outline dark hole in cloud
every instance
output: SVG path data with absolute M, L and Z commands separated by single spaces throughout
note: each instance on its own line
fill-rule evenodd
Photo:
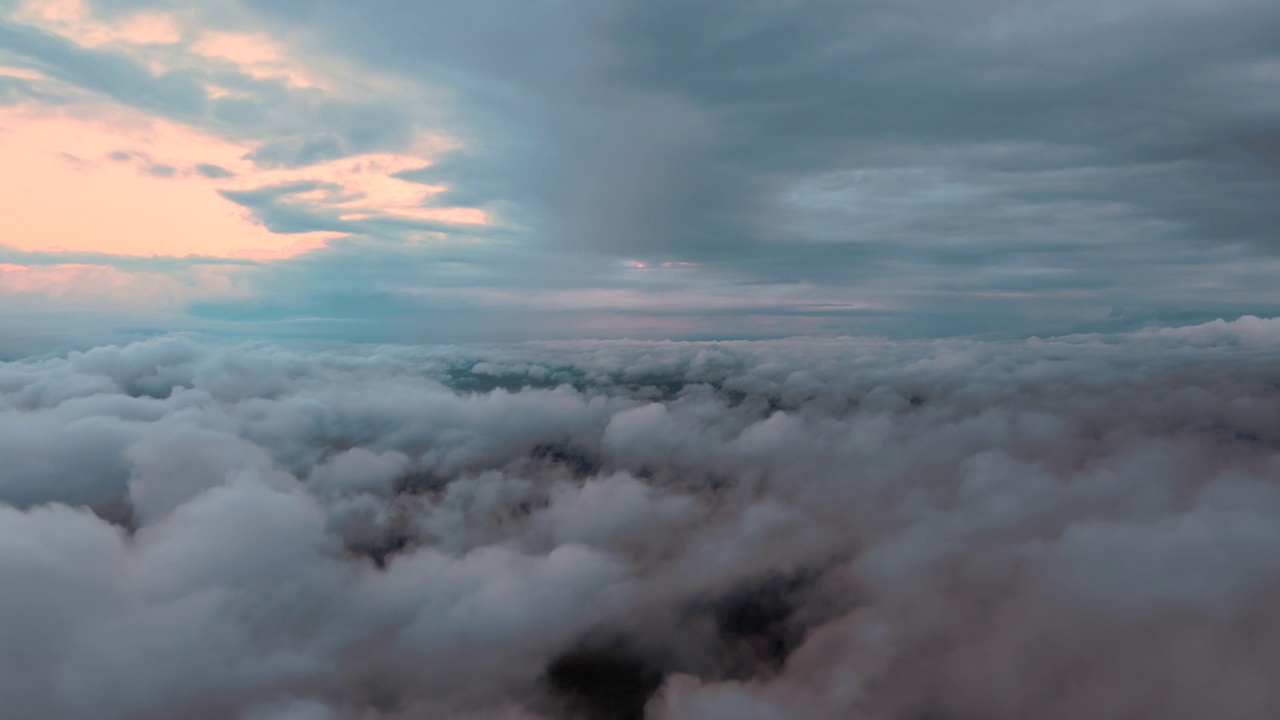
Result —
M 752 582 L 720 599 L 711 606 L 722 647 L 723 677 L 730 679 L 746 679 L 781 669 L 787 658 L 803 641 L 807 629 L 795 619 L 794 614 L 804 601 L 800 594 L 816 579 L 809 573 L 799 573 L 790 576 L 778 574 Z
M 451 478 L 436 473 L 424 471 L 417 471 L 408 473 L 396 479 L 392 486 L 393 491 L 398 494 L 414 495 L 438 493 L 446 487 Z
M 405 523 L 394 521 L 384 526 L 367 527 L 343 533 L 344 549 L 353 556 L 367 558 L 379 569 L 384 569 L 394 556 L 409 550 L 418 542 L 419 538 L 407 529 Z
M 646 704 L 660 686 L 664 675 L 663 671 L 621 642 L 616 641 L 608 644 L 574 648 L 555 657 L 547 666 L 545 680 L 551 691 L 564 708 L 564 717 L 574 720 L 644 720 Z
M 567 468 L 575 478 L 580 479 L 596 474 L 601 471 L 603 463 L 600 457 L 589 449 L 581 445 L 570 442 L 543 443 L 535 447 L 530 455 L 533 459 L 544 461 L 553 465 Z
M 822 622 L 847 610 L 847 606 L 806 619 L 799 616 L 812 604 L 806 595 L 822 577 L 822 571 L 807 569 L 789 573 L 776 572 L 740 583 L 713 598 L 693 600 L 678 612 L 623 619 L 628 630 L 594 629 L 549 664 L 543 679 L 571 716 L 592 719 L 644 717 L 643 710 L 664 679 L 674 673 L 688 674 L 709 682 L 744 681 L 771 677 L 783 668 L 789 655 L 804 642 L 811 621 Z

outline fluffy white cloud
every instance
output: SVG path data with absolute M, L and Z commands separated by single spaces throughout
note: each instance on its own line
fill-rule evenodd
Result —
M 1245 318 L 1193 327 L 1012 342 L 821 339 L 739 343 L 545 343 L 484 348 L 346 347 L 316 352 L 265 344 L 225 346 L 177 336 L 0 366 L 0 698 L 8 717 L 321 719 L 631 717 L 659 718 L 1108 717 L 1265 718 L 1280 712 L 1270 683 L 1280 665 L 1280 627 L 1269 610 L 1280 597 L 1280 449 L 1279 321 Z

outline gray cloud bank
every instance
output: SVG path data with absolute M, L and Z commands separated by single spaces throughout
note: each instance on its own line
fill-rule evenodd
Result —
M 698 262 L 687 283 L 699 292 L 731 291 L 759 302 L 766 287 L 879 303 L 888 312 L 824 315 L 774 302 L 768 312 L 844 334 L 931 336 L 1000 331 L 1057 334 L 1280 312 L 1270 288 L 1276 270 L 1278 89 L 1280 5 L 1254 0 L 1065 2 L 908 0 L 761 2 L 605 1 L 540 3 L 483 0 L 464 7 L 396 1 L 374 13 L 334 0 L 247 1 L 279 28 L 307 27 L 325 38 L 326 47 L 375 68 L 439 81 L 453 91 L 448 124 L 467 149 L 420 174 L 451 187 L 449 198 L 481 204 L 521 226 L 520 240 L 544 256 L 485 273 L 491 286 L 571 287 L 624 285 L 598 266 L 565 278 L 549 268 L 566 256 Z M 308 297 L 351 288 L 345 269 L 354 254 L 337 247 L 310 258 Z M 419 262 L 412 284 L 447 283 L 435 265 Z M 714 338 L 717 320 L 702 317 L 690 338 Z M 397 297 L 379 299 L 384 307 L 416 306 Z M 429 313 L 439 318 L 454 311 L 434 302 Z M 734 335 L 749 333 L 727 312 Z M 504 328 L 494 338 L 524 339 Z
M 248 1 L 281 28 L 307 27 L 323 35 L 328 47 L 376 67 L 444 82 L 455 92 L 454 124 L 470 149 L 422 174 L 450 186 L 469 202 L 502 204 L 546 244 L 647 260 L 693 260 L 761 282 L 858 283 L 927 316 L 990 291 L 1017 297 L 1001 309 L 1016 316 L 1031 297 L 1040 311 L 1063 303 L 1058 293 L 1074 294 L 1078 311 L 1138 306 L 1146 321 L 1161 312 L 1236 302 L 1262 312 L 1267 281 L 1251 274 L 1247 257 L 1271 262 L 1276 248 L 1277 134 L 1278 5 L 1260 0 L 1068 2 L 904 0 L 860 2 L 677 2 L 673 0 L 533 3 L 490 0 L 459 6 L 389 1 L 374 13 L 334 0 Z
M 548 343 L 482 348 L 367 347 L 311 352 L 265 344 L 220 347 L 180 336 L 0 364 L 0 704 L 7 718 L 323 720 L 417 718 L 867 718 L 1273 718 L 1279 715 L 1280 625 L 1273 610 L 1280 597 L 1280 321 L 1248 317 L 1196 326 L 1010 342 L 825 340 L 706 343 Z

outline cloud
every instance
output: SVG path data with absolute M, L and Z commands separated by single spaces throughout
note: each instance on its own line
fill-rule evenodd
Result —
M 22 201 L 9 208 L 5 244 L 21 250 L 136 254 L 252 256 L 260 260 L 304 252 L 344 233 L 401 234 L 411 240 L 417 230 L 446 235 L 457 224 L 483 224 L 490 221 L 481 209 L 437 205 L 431 197 L 445 188 L 394 178 L 403 169 L 425 167 L 450 141 L 410 111 L 414 92 L 386 78 L 359 78 L 351 65 L 304 57 L 289 37 L 229 28 L 245 18 L 232 2 L 202 11 L 161 6 L 120 8 L 97 2 L 29 0 L 0 15 L 0 33 L 6 41 L 4 129 L 0 136 L 8 158 L 1 182 Z M 258 215 L 238 209 L 218 192 L 250 193 L 289 182 L 330 182 L 334 191 L 324 198 L 294 198 L 293 206 Z M 342 229 L 307 232 L 277 218 L 281 213 L 313 218 L 308 224 Z
M 205 163 L 200 163 L 195 166 L 195 170 L 204 177 L 211 179 L 221 179 L 234 177 L 234 173 L 227 169 L 217 165 Z
M 470 203 L 498 206 L 550 253 L 608 255 L 650 263 L 701 262 L 749 294 L 761 284 L 802 282 L 839 288 L 856 286 L 903 310 L 893 325 L 917 334 L 984 332 L 1005 328 L 1041 333 L 1105 326 L 1110 316 L 1125 316 L 1132 327 L 1194 310 L 1180 322 L 1253 312 L 1271 314 L 1265 277 L 1248 268 L 1275 265 L 1273 197 L 1278 182 L 1267 133 L 1280 107 L 1267 100 L 1276 57 L 1261 29 L 1277 21 L 1272 6 L 1252 0 L 1180 3 L 1172 10 L 1140 1 L 1070 10 L 1011 0 L 957 6 L 940 2 L 866 3 L 567 3 L 552 16 L 524 3 L 491 2 L 470 10 L 399 3 L 359 17 L 343 3 L 312 0 L 294 3 L 248 3 L 277 27 L 304 25 L 324 37 L 328 49 L 384 71 L 447 79 L 465 150 L 416 176 L 450 186 L 449 196 Z M 855 322 L 844 332 L 879 332 L 876 323 Z
M 224 0 L 194 6 L 157 0 L 9 3 L 0 27 L 7 49 L 0 75 L 7 185 L 29 198 L 11 209 L 6 244 L 28 251 L 219 255 L 263 260 L 262 272 L 243 273 L 252 295 L 193 300 L 174 327 L 376 341 L 441 342 L 549 337 L 753 338 L 795 335 L 1017 336 L 1122 330 L 1280 312 L 1270 288 L 1280 261 L 1274 251 L 1275 52 L 1263 30 L 1277 20 L 1270 4 L 1251 0 L 1159 6 L 1139 0 L 1066 10 L 1029 2 L 787 3 L 567 2 L 555 11 L 499 0 L 459 9 L 390 1 L 369 12 L 327 0 L 282 3 Z M 131 152 L 129 163 L 103 162 L 113 152 Z M 649 277 L 621 270 L 642 263 Z
M 1045 212 L 1100 212 L 1089 226 L 1116 222 L 1131 230 L 1171 209 L 1147 190 L 1198 185 L 1189 168 L 1239 173 L 1240 182 L 1266 181 L 1246 159 L 1217 156 L 1236 142 L 1226 117 L 1252 121 L 1275 108 L 1248 101 L 1254 49 L 1263 50 L 1261 35 L 1246 32 L 1228 46 L 1201 36 L 1196 43 L 1169 42 L 1199 24 L 1239 30 L 1266 25 L 1272 13 L 1266 5 L 1246 0 L 1227 4 L 1187 3 L 1172 12 L 1154 14 L 1149 5 L 1131 1 L 1114 12 L 1064 12 L 1020 2 L 989 2 L 962 9 L 934 2 L 848 7 L 835 3 L 766 4 L 607 3 L 570 5 L 553 21 L 520 4 L 490 3 L 520 20 L 509 24 L 481 23 L 473 12 L 401 5 L 356 26 L 342 5 L 320 1 L 259 7 L 328 27 L 337 46 L 370 61 L 417 68 L 439 63 L 490 81 L 459 86 L 476 114 L 528 139 L 502 145 L 518 152 L 537 142 L 539 167 L 516 165 L 519 198 L 555 203 L 580 241 L 594 248 L 611 243 L 633 252 L 665 247 L 699 255 L 735 236 L 763 243 L 783 234 L 814 235 L 775 221 L 801 211 L 809 184 L 839 173 L 859 174 L 873 193 L 893 194 L 906 177 L 917 193 L 952 203 L 970 227 L 911 228 L 913 203 L 876 208 L 889 227 L 837 224 L 815 239 L 869 242 L 893 229 L 910 241 L 957 240 L 946 229 L 974 237 L 1044 228 Z M 1212 93 L 1223 102 L 1214 113 L 1187 116 L 1188 94 Z M 511 92 L 536 109 L 520 117 L 500 117 Z M 1141 84 L 1141 103 L 1118 106 L 1107 99 Z M 529 43 L 538 34 L 561 39 L 552 48 Z M 1201 83 L 1210 76 L 1231 80 L 1215 89 Z M 558 182 L 540 192 L 533 184 L 551 177 Z M 1136 186 L 1116 197 L 1113 182 Z M 527 115 L 548 117 L 552 122 L 526 124 Z M 966 192 L 946 198 L 959 181 Z M 1098 52 L 1080 51 L 1086 37 Z M 1211 203 L 1227 212 L 1244 208 L 1225 204 Z
M 483 225 L 490 221 L 480 209 L 437 207 L 430 200 L 440 188 L 396 179 L 397 172 L 429 161 L 433 139 L 423 136 L 409 153 L 359 154 L 330 162 L 312 162 L 295 169 L 263 169 L 255 165 L 254 143 L 236 143 L 185 125 L 158 119 L 109 104 L 81 104 L 73 110 L 26 105 L 3 111 L 6 128 L 0 142 L 12 152 L 1 181 L 15 194 L 28 198 L 9 215 L 8 245 L 27 250 L 88 250 L 121 254 L 200 254 L 278 256 L 316 247 L 335 232 L 376 233 L 389 222 L 415 223 L 434 232 L 449 232 L 455 224 Z M 260 207 L 252 198 L 276 196 L 278 187 L 296 188 L 310 182 L 309 190 L 327 189 L 320 196 L 296 198 L 291 206 L 251 217 L 238 217 L 228 199 L 252 210 Z M 303 230 L 276 217 L 291 210 L 294 217 L 312 217 Z M 51 161 L 67 153 L 78 160 L 74 163 Z M 69 202 L 75 203 L 75 214 L 57 211 Z
M 1200 325 L 1012 341 L 824 339 L 705 343 L 571 341 L 495 346 L 301 346 L 176 337 L 0 362 L 0 456 L 11 459 L 0 479 L 0 567 L 11 583 L 0 614 L 0 699 L 13 717 L 246 718 L 840 717 L 1268 717 L 1277 711 L 1269 682 L 1280 662 L 1270 610 L 1280 586 L 1274 549 L 1280 508 L 1273 366 L 1280 353 L 1280 320 L 1249 317 Z

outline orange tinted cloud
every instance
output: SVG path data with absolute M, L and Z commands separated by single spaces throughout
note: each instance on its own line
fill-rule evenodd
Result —
M 94 16 L 87 0 L 25 0 L 12 16 L 19 22 L 46 30 L 84 47 L 112 46 L 113 50 L 120 51 L 145 62 L 153 72 L 160 73 L 179 68 L 206 65 L 211 61 L 228 65 L 250 77 L 282 80 L 299 88 L 316 88 L 326 86 L 318 77 L 313 63 L 306 63 L 295 57 L 283 43 L 264 33 L 207 30 L 197 27 L 193 12 L 178 13 L 151 11 L 140 11 L 107 21 Z
M 264 33 L 218 31 L 203 33 L 199 39 L 189 47 L 190 51 L 202 57 L 229 62 L 249 76 L 260 79 L 283 79 L 298 87 L 304 88 L 323 87 L 322 83 L 299 62 L 289 57 L 283 45 Z
M 26 68 L 22 68 L 0 65 L 0 77 L 8 77 L 26 80 L 39 80 L 44 77 L 38 72 Z
M 21 22 L 39 27 L 67 38 L 78 44 L 91 47 L 113 43 L 140 45 L 167 45 L 179 43 L 184 38 L 177 19 L 173 14 L 157 12 L 137 12 L 113 24 L 101 22 L 92 18 L 88 4 L 83 0 L 28 0 L 19 6 L 14 18 Z
M 456 208 L 425 207 L 432 195 L 445 189 L 441 186 L 431 186 L 409 182 L 392 177 L 397 173 L 426 166 L 429 149 L 417 154 L 400 154 L 384 153 L 360 155 L 300 169 L 269 171 L 254 174 L 253 179 L 261 184 L 271 184 L 309 180 L 339 185 L 344 191 L 331 205 L 342 212 L 341 219 L 360 220 L 382 215 L 414 220 L 467 224 L 486 224 L 489 220 L 483 211 L 475 208 Z M 319 191 L 309 197 L 305 193 L 297 196 L 306 199 L 319 199 L 325 194 Z
M 84 47 L 110 46 L 146 63 L 153 73 L 161 73 L 180 68 L 223 63 L 255 79 L 277 79 L 302 88 L 323 87 L 314 70 L 293 56 L 283 44 L 265 33 L 256 33 L 204 30 L 195 26 L 193 12 L 181 14 L 150 11 L 140 11 L 108 22 L 93 16 L 90 5 L 86 0 L 25 0 L 14 14 L 14 19 L 56 34 Z M 225 89 L 213 88 L 215 94 L 227 94 Z

